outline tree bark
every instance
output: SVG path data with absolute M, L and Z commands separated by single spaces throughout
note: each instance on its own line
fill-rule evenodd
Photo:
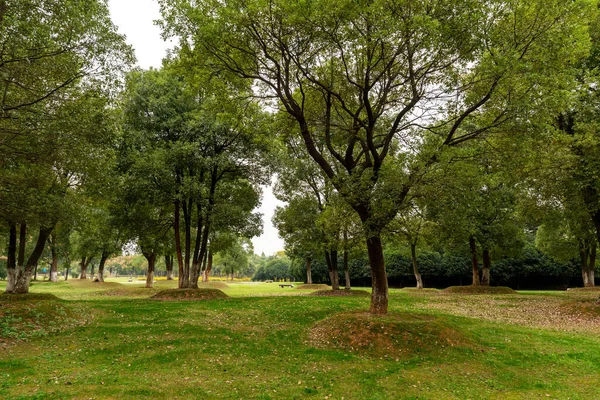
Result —
M 47 240 L 54 227 L 54 223 L 51 227 L 41 227 L 39 233 L 35 248 L 26 262 L 24 270 L 19 272 L 16 284 L 12 293 L 24 294 L 29 292 L 29 283 L 33 270 L 37 265 L 40 258 L 45 248 Z
M 20 224 L 19 241 L 19 248 L 17 262 L 17 266 L 19 270 L 22 270 L 24 266 L 23 263 L 24 263 L 26 243 L 27 242 L 26 235 L 27 227 L 26 223 L 22 223 Z
M 372 289 L 370 313 L 375 314 L 386 314 L 388 310 L 388 284 L 383 253 L 383 249 L 381 239 L 379 235 L 368 238 L 366 242 L 371 270 L 372 282 Z
M 180 233 L 180 202 L 176 200 L 175 204 L 174 223 L 175 241 L 175 245 L 176 255 L 178 263 L 178 287 L 182 289 L 182 281 L 184 273 L 184 266 L 182 253 Z
M 589 268 L 588 261 L 589 249 L 586 245 L 585 240 L 579 239 L 579 252 L 580 256 L 581 270 L 583 282 L 583 287 L 590 287 L 589 274 Z
M 311 266 L 312 262 L 311 258 L 310 256 L 306 256 L 305 259 L 306 270 L 307 278 L 307 284 L 312 284 Z
M 482 257 L 483 259 L 483 264 L 481 281 L 481 285 L 484 286 L 489 286 L 490 284 L 490 279 L 491 259 L 490 254 L 488 249 L 483 249 Z
M 332 250 L 328 251 L 325 251 L 325 256 L 329 274 L 330 279 L 330 283 L 332 287 L 332 290 L 339 290 L 339 276 L 337 266 L 337 250 Z
M 343 266 L 345 278 L 345 290 L 351 290 L 351 285 L 349 271 L 349 267 L 348 262 L 349 264 L 348 243 L 348 234 L 347 229 L 344 229 L 343 234 L 343 249 L 344 247 L 343 256 Z
M 411 243 L 411 257 L 413 269 L 413 271 L 416 281 L 416 288 L 419 289 L 423 289 L 423 283 L 421 275 L 419 271 L 418 266 L 416 254 L 416 243 Z
M 51 252 L 52 260 L 50 270 L 50 282 L 54 282 L 54 283 L 58 282 L 58 255 L 56 249 L 56 240 L 55 235 L 51 235 L 49 240 Z
M 151 253 L 143 252 L 143 254 L 147 260 L 148 261 L 148 265 L 146 277 L 146 288 L 152 288 L 153 286 L 154 275 L 155 267 L 156 255 L 155 253 Z
M 349 257 L 348 250 L 344 248 L 343 257 L 343 265 L 345 277 L 345 290 L 351 290 L 351 284 L 349 270 Z
M 101 256 L 98 272 L 98 278 L 99 282 L 104 282 L 104 271 L 105 263 L 109 256 L 109 253 L 105 251 L 104 251 Z
M 17 239 L 16 224 L 10 222 L 9 233 L 8 249 L 7 260 L 7 285 L 5 291 L 7 293 L 12 293 L 16 284 L 17 278 L 18 277 L 16 265 Z
M 174 280 L 173 275 L 173 266 L 174 260 L 172 255 L 166 255 L 165 257 L 166 271 L 167 276 L 167 280 Z
M 67 281 L 69 276 L 70 271 L 70 267 L 67 267 L 66 270 L 65 275 L 65 279 L 63 280 Z
M 588 281 L 590 285 L 590 287 L 594 287 L 595 285 L 595 267 L 596 261 L 597 245 L 595 241 L 594 241 L 591 246 L 589 265 L 588 263 L 589 276 Z
M 185 255 L 183 271 L 179 278 L 180 282 L 180 287 L 185 288 L 189 287 L 190 270 L 191 248 L 191 201 L 183 201 L 183 207 L 185 235 Z
M 87 269 L 89 265 L 92 260 L 92 257 L 82 257 L 82 259 L 80 263 L 81 270 L 80 279 L 87 279 Z
M 478 286 L 480 282 L 479 273 L 479 269 L 477 257 L 477 247 L 475 238 L 472 234 L 469 239 L 469 244 L 471 253 L 472 265 L 472 286 Z
M 212 268 L 213 262 L 213 256 L 212 251 L 209 250 L 208 252 L 207 259 L 207 265 L 205 271 L 204 269 L 203 280 L 205 282 L 209 282 L 210 273 Z

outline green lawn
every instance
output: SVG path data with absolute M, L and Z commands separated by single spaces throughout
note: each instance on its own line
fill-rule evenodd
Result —
M 359 313 L 368 309 L 369 297 L 314 297 L 294 288 L 280 288 L 275 284 L 231 283 L 225 291 L 231 298 L 199 301 L 148 301 L 149 295 L 176 285 L 172 282 L 157 282 L 155 289 L 142 289 L 143 283 L 100 284 L 72 281 L 55 284 L 34 282 L 31 292 L 54 294 L 58 301 L 41 297 L 22 301 L 0 298 L 0 380 L 0 398 L 135 398 L 172 399 L 176 398 L 277 399 L 528 399 L 533 398 L 600 399 L 600 322 L 597 306 L 589 306 L 599 294 L 578 292 L 522 293 L 515 295 L 447 295 L 436 291 L 390 290 L 390 314 L 385 317 L 372 317 Z

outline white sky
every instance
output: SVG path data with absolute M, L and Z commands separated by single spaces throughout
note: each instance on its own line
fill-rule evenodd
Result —
M 166 51 L 175 45 L 171 43 L 165 43 L 160 36 L 160 28 L 154 25 L 153 21 L 160 18 L 159 6 L 156 0 L 109 0 L 108 2 L 113 22 L 118 28 L 120 33 L 126 35 L 127 41 L 134 48 L 138 64 L 141 68 L 148 69 L 152 67 L 159 69 L 162 64 L 162 58 L 166 55 Z M 278 237 L 278 233 L 271 221 L 275 207 L 283 204 L 274 197 L 271 187 L 263 187 L 263 200 L 261 206 L 256 211 L 263 213 L 263 235 L 252 240 L 255 253 L 270 255 L 284 248 L 283 241 Z

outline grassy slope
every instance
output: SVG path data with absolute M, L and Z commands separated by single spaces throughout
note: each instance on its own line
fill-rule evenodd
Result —
M 332 314 L 368 309 L 369 298 L 298 296 L 299 292 L 269 284 L 233 284 L 223 291 L 233 298 L 194 302 L 161 302 L 144 300 L 159 289 L 145 290 L 136 285 L 117 286 L 75 282 L 57 284 L 34 284 L 31 291 L 54 294 L 63 300 L 60 304 L 83 308 L 84 314 L 93 316 L 86 325 L 71 327 L 61 332 L 14 343 L 0 349 L 0 398 L 193 398 L 322 399 L 326 397 L 338 399 L 505 399 L 554 398 L 587 399 L 600 398 L 600 336 L 597 331 L 564 332 L 522 323 L 515 324 L 482 312 L 491 306 L 500 309 L 514 307 L 506 301 L 512 295 L 466 297 L 441 295 L 436 292 L 391 291 L 390 308 L 391 312 L 408 312 L 435 316 L 436 320 L 461 331 L 472 342 L 470 346 L 447 347 L 433 351 L 420 351 L 417 347 L 403 357 L 375 357 L 372 353 L 311 346 L 309 340 L 310 328 Z M 528 299 L 538 300 L 572 298 L 572 293 L 554 294 L 547 296 L 515 295 L 515 304 L 527 304 Z M 460 309 L 462 303 L 479 309 L 478 319 L 468 317 L 468 310 Z M 172 282 L 158 282 L 161 288 L 173 287 Z M 577 299 L 592 296 L 579 293 Z

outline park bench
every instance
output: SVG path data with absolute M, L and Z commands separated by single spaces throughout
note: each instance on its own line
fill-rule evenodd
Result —
M 294 285 L 292 284 L 280 284 L 278 285 L 282 288 L 287 287 L 292 287 L 293 289 Z

